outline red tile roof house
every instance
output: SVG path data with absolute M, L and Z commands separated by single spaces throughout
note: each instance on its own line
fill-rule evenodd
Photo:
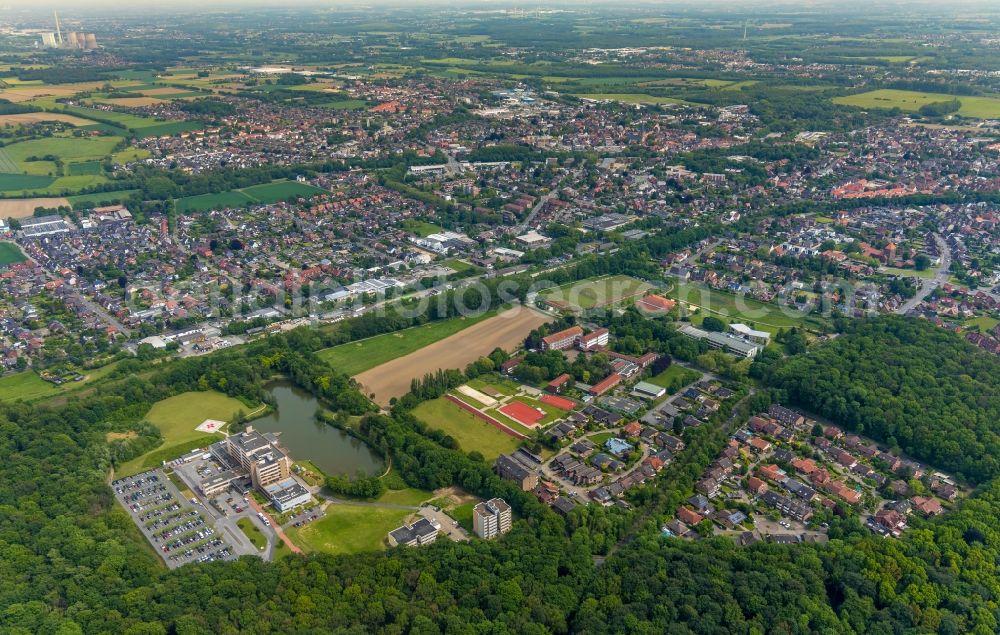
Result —
M 682 507 L 677 510 L 677 519 L 690 526 L 694 526 L 704 520 L 704 517 L 692 510 L 685 507 Z
M 578 326 L 574 326 L 542 338 L 542 350 L 562 350 L 572 348 L 577 340 L 583 333 L 583 329 Z
M 636 302 L 636 307 L 645 312 L 650 313 L 666 313 L 672 310 L 676 305 L 676 301 L 656 295 L 648 295 Z
M 747 480 L 747 490 L 756 495 L 761 495 L 767 492 L 769 488 L 766 482 L 759 478 L 752 476 Z
M 553 379 L 546 387 L 546 390 L 551 393 L 559 393 L 572 378 L 571 374 L 565 373 Z
M 776 464 L 770 464 L 759 468 L 759 473 L 766 479 L 777 482 L 782 482 L 786 478 L 784 473 Z
M 600 396 L 616 386 L 623 380 L 622 376 L 616 373 L 612 373 L 611 375 L 591 387 L 588 392 L 595 396 Z
M 936 498 L 918 496 L 911 499 L 916 509 L 925 516 L 933 516 L 943 513 L 943 509 L 940 503 Z

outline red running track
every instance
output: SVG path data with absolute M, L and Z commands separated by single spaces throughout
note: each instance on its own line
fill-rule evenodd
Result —
M 450 401 L 471 414 L 484 421 L 490 425 L 515 438 L 523 441 L 529 437 L 505 425 L 499 421 L 474 408 L 456 397 L 449 394 L 444 396 Z

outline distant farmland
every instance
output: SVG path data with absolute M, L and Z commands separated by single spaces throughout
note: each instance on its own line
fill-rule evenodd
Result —
M 385 334 L 319 351 L 318 355 L 332 367 L 349 375 L 355 375 L 407 354 L 411 353 L 459 332 L 493 316 L 491 311 L 478 316 L 472 317 L 460 317 L 432 322 L 400 331 Z
M 28 260 L 15 244 L 7 242 L 0 242 L 0 266 L 12 264 Z
M 887 109 L 896 108 L 909 112 L 917 112 L 922 106 L 937 102 L 947 102 L 957 98 L 961 103 L 958 115 L 976 118 L 991 119 L 1000 117 L 1000 97 L 951 95 L 947 94 L 887 89 L 881 89 L 853 95 L 833 98 L 834 103 L 865 108 Z
M 364 393 L 375 393 L 375 402 L 386 406 L 391 398 L 403 396 L 410 390 L 411 379 L 420 378 L 439 369 L 462 369 L 471 362 L 499 347 L 508 351 L 519 346 L 532 329 L 536 328 L 552 319 L 534 310 L 518 306 L 492 318 L 482 321 L 451 336 L 424 347 L 419 350 L 375 367 L 354 377 L 362 385 Z

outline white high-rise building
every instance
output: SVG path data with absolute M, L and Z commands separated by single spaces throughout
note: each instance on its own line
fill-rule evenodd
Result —
M 512 512 L 510 507 L 503 499 L 496 498 L 480 503 L 473 508 L 473 528 L 476 535 L 484 539 L 490 539 L 506 533 L 512 528 Z

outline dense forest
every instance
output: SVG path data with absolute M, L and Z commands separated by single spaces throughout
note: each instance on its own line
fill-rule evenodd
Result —
M 152 402 L 184 390 L 211 388 L 251 400 L 261 399 L 260 385 L 275 373 L 284 373 L 338 410 L 361 412 L 363 401 L 349 380 L 328 368 L 312 354 L 329 336 L 298 330 L 216 355 L 163 363 L 130 361 L 89 395 L 60 405 L 5 404 L 0 410 L 0 577 L 0 631 L 11 633 L 277 633 L 300 632 L 390 633 L 995 633 L 1000 625 L 998 561 L 1000 554 L 1000 480 L 984 484 L 955 511 L 928 522 L 911 517 L 912 528 L 898 541 L 873 536 L 849 515 L 836 523 L 829 544 L 737 546 L 725 537 L 694 542 L 660 538 L 657 525 L 725 439 L 721 420 L 689 439 L 691 452 L 633 497 L 634 512 L 588 506 L 563 519 L 509 483 L 500 481 L 480 455 L 463 453 L 407 413 L 414 399 L 387 414 L 366 414 L 357 432 L 392 459 L 407 484 L 428 488 L 455 484 L 480 495 L 502 495 L 513 505 L 519 519 L 513 532 L 500 541 L 457 544 L 444 540 L 428 547 L 342 557 L 289 557 L 270 565 L 253 558 L 164 570 L 113 498 L 105 478 L 116 460 L 104 438 L 108 431 L 144 428 L 140 418 Z M 913 409 L 892 399 L 907 398 L 920 408 L 919 434 L 903 438 L 901 424 L 891 430 L 915 456 L 938 456 L 933 449 L 959 434 L 949 410 L 968 420 L 975 434 L 941 459 L 961 462 L 967 478 L 985 481 L 991 468 L 985 457 L 997 431 L 992 403 L 1000 376 L 991 357 L 967 347 L 957 336 L 906 319 L 886 318 L 859 323 L 842 336 L 784 364 L 774 361 L 763 377 L 777 387 L 742 402 L 739 417 L 785 391 L 822 406 L 826 393 L 850 394 L 859 400 L 866 426 L 890 425 L 889 408 Z M 606 318 L 619 335 L 644 342 L 664 338 L 662 349 L 673 349 L 670 323 L 629 315 Z M 794 375 L 816 382 L 798 387 Z M 880 419 L 875 403 L 887 407 Z
M 928 322 L 889 317 L 879 320 L 847 323 L 850 334 L 774 370 L 771 382 L 786 392 L 792 402 L 931 464 L 956 473 L 976 484 L 1000 476 L 1000 399 L 996 387 L 1000 372 L 1000 361 Z

